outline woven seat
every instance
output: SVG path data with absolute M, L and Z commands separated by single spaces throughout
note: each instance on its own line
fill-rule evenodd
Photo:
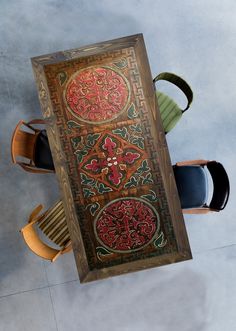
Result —
M 71 244 L 70 237 L 67 225 L 63 206 L 62 201 L 58 201 L 49 209 L 45 212 L 38 216 L 39 212 L 42 210 L 43 206 L 41 204 L 34 209 L 29 218 L 29 222 L 26 226 L 22 228 L 21 232 L 24 238 L 26 243 L 31 250 L 36 254 L 43 258 L 53 261 L 60 255 L 68 252 L 72 249 Z M 50 246 L 43 242 L 36 230 L 36 226 L 49 240 L 51 240 L 53 244 L 59 248 L 54 248 Z

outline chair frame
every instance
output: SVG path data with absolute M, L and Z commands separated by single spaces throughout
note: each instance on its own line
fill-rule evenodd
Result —
M 229 181 L 226 173 L 227 180 L 228 190 L 227 194 L 223 207 L 219 209 L 214 208 L 210 207 L 211 203 L 208 205 L 206 204 L 201 207 L 198 208 L 182 209 L 182 212 L 185 214 L 205 214 L 211 212 L 219 212 L 219 211 L 224 209 L 228 201 L 230 189 L 229 185 Z M 199 160 L 194 160 L 179 162 L 176 163 L 176 166 L 189 166 L 194 165 L 203 166 L 201 167 L 207 166 L 211 163 L 217 162 L 215 161 L 206 160 L 202 159 L 197 159 Z
M 12 162 L 22 167 L 25 171 L 33 173 L 42 173 L 40 174 L 49 173 L 53 173 L 56 171 L 45 169 L 37 168 L 34 163 L 35 153 L 35 146 L 37 137 L 41 130 L 34 128 L 33 124 L 45 124 L 45 121 L 42 119 L 35 119 L 27 123 L 27 122 L 20 120 L 15 129 L 12 136 L 11 145 L 11 152 Z M 29 163 L 17 161 L 17 156 L 21 156 L 30 159 Z M 29 132 L 21 130 L 22 126 L 24 126 L 33 131 L 34 133 Z
M 43 209 L 43 205 L 40 204 L 33 210 L 29 217 L 28 224 L 26 225 L 20 230 L 27 245 L 31 250 L 33 252 L 37 255 L 52 262 L 54 262 L 59 256 L 69 252 L 72 250 L 72 246 L 71 241 L 65 246 L 60 249 L 58 249 L 51 247 L 43 242 L 38 235 L 34 227 L 35 224 L 41 222 L 44 218 L 44 217 L 47 213 L 47 211 L 38 216 L 39 212 Z
M 164 80 L 169 82 L 177 86 L 185 95 L 187 99 L 187 106 L 183 109 L 180 108 L 183 114 L 189 108 L 193 100 L 193 93 L 191 88 L 185 80 L 179 76 L 173 73 L 167 72 L 163 72 L 159 74 L 153 79 L 154 87 L 155 89 L 155 83 L 160 80 Z

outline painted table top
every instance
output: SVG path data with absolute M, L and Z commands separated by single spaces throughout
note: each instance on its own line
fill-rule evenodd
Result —
M 32 58 L 32 63 L 37 84 L 41 106 L 46 123 L 48 135 L 57 175 L 60 183 L 67 220 L 81 283 L 120 274 L 192 258 L 181 211 L 167 146 L 155 97 L 153 84 L 142 35 L 140 34 L 71 50 Z

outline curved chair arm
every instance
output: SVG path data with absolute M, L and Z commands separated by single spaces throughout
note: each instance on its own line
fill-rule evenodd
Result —
M 182 209 L 182 213 L 185 214 L 205 214 L 211 212 L 218 212 L 219 210 L 214 209 L 206 207 L 201 207 L 203 208 L 196 208 L 186 209 Z
M 39 237 L 33 226 L 35 222 L 31 222 L 21 229 L 21 232 L 25 241 L 27 245 L 31 250 L 33 252 L 37 255 L 52 262 L 53 262 L 62 254 L 62 250 L 55 249 L 45 244 Z
M 41 215 L 38 217 L 37 217 L 39 213 L 43 208 L 43 205 L 41 204 L 37 206 L 31 213 L 29 217 L 28 223 L 34 223 L 38 221 L 40 217 L 41 219 L 42 215 Z
M 32 121 L 25 123 L 27 122 L 24 122 L 22 123 L 31 129 L 36 132 L 38 131 L 40 131 L 32 126 L 32 125 L 36 124 L 41 125 L 39 124 L 43 125 L 41 124 L 45 125 L 45 120 L 41 119 L 35 119 L 31 120 Z
M 212 199 L 209 205 L 209 208 L 217 209 L 219 212 L 219 210 L 223 210 L 226 206 L 229 198 L 230 190 L 230 186 L 229 179 L 227 173 L 222 164 L 216 161 L 211 161 L 207 163 L 207 168 L 210 173 L 212 177 L 213 183 L 213 194 Z
M 71 240 L 63 249 L 61 254 L 64 254 L 70 252 L 72 249 L 72 245 Z
M 16 136 L 18 132 L 18 131 L 23 124 L 25 124 L 23 120 L 20 120 L 16 126 L 12 135 L 11 142 L 11 155 L 12 161 L 13 163 L 17 163 L 16 158 L 14 152 L 14 142 L 16 138 Z
M 210 162 L 212 162 L 212 161 L 200 159 L 196 160 L 193 160 L 178 162 L 177 161 L 176 166 L 181 166 L 196 165 L 202 166 L 206 165 Z
M 183 78 L 181 78 L 181 77 L 169 72 L 164 72 L 157 75 L 153 80 L 154 85 L 158 80 L 165 80 L 175 85 L 184 93 L 186 97 L 188 102 L 186 108 L 181 110 L 183 111 L 181 112 L 185 112 L 190 106 L 193 100 L 193 93 L 191 88 Z
M 24 170 L 28 172 L 41 174 L 50 173 L 55 173 L 55 171 L 53 170 L 44 169 L 36 168 L 32 166 L 30 166 L 30 165 L 23 162 L 18 162 L 18 166 L 19 164 Z

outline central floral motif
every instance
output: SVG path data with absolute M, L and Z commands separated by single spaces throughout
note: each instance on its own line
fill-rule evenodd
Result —
M 123 198 L 115 200 L 107 205 L 101 210 L 96 219 L 94 225 L 94 229 L 97 240 L 105 247 L 111 251 L 124 253 L 134 251 L 142 248 L 152 242 L 159 229 L 159 217 L 157 212 L 151 204 L 139 198 L 135 198 Z
M 122 182 L 127 181 L 130 177 L 140 165 L 143 159 L 145 152 L 136 146 L 126 142 L 125 140 L 109 133 L 104 133 L 100 138 L 95 145 L 92 150 L 86 158 L 85 156 L 80 166 L 80 170 L 87 175 L 94 179 L 97 179 L 110 187 L 115 188 L 123 188 Z
M 128 105 L 130 92 L 129 84 L 124 75 L 110 67 L 91 67 L 89 68 L 80 70 L 72 76 L 67 85 L 65 90 L 64 99 L 71 113 L 82 121 L 93 123 L 103 123 L 111 120 L 117 117 Z

